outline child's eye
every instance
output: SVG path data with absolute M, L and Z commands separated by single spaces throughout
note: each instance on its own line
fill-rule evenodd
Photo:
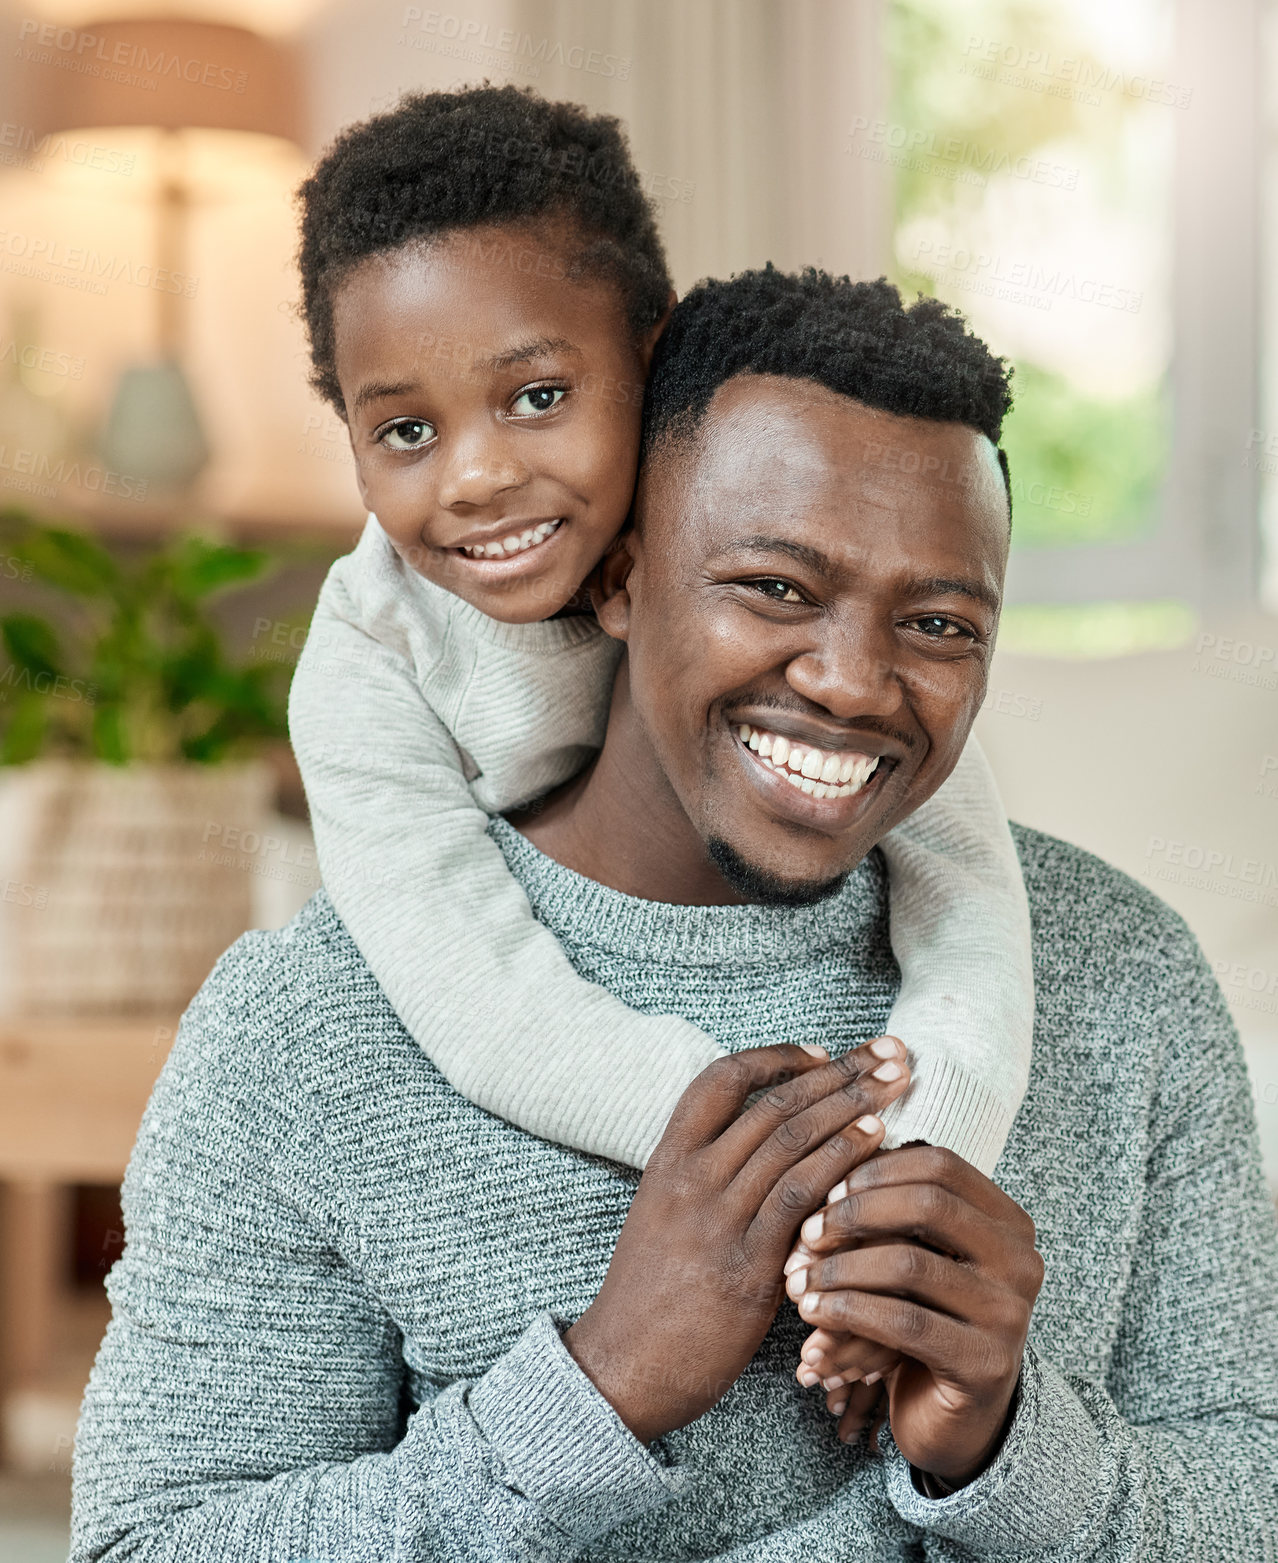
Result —
M 547 412 L 557 405 L 566 393 L 562 387 L 538 386 L 520 392 L 512 406 L 516 414 L 535 415 Z
M 378 436 L 379 441 L 396 450 L 411 450 L 420 448 L 427 444 L 435 437 L 436 431 L 433 425 L 423 420 L 409 419 L 401 419 L 389 425 L 383 433 Z

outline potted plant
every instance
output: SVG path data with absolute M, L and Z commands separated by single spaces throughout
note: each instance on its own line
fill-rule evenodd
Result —
M 220 953 L 252 923 L 253 860 L 220 848 L 261 830 L 272 803 L 272 771 L 264 750 L 286 736 L 287 668 L 279 662 L 232 659 L 209 609 L 215 597 L 261 577 L 273 560 L 265 553 L 184 534 L 124 563 L 88 535 L 10 510 L 0 514 L 0 571 L 31 581 L 49 612 L 13 611 L 0 615 L 0 762 L 17 782 L 20 854 L 5 900 L 14 1004 L 27 1012 L 175 1011 L 185 1006 Z

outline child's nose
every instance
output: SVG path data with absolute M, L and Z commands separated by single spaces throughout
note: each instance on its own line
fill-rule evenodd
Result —
M 440 453 L 443 459 L 437 467 L 438 479 L 437 501 L 442 508 L 453 508 L 457 506 L 488 507 L 502 494 L 521 486 L 527 481 L 528 473 L 523 463 L 499 440 L 474 440 Z

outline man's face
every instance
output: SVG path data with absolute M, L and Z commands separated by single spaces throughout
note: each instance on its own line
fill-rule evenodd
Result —
M 627 643 L 629 702 L 649 786 L 670 790 L 730 886 L 752 899 L 802 901 L 828 894 L 889 830 L 929 798 L 954 768 L 984 696 L 1008 547 L 1007 499 L 993 444 L 968 427 L 880 413 L 805 380 L 743 374 L 719 388 L 694 438 L 654 449 L 640 477 L 636 527 L 606 570 L 600 622 Z

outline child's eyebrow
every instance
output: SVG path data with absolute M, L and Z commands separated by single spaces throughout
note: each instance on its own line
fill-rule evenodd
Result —
M 486 369 L 497 370 L 554 353 L 565 353 L 580 357 L 582 351 L 567 339 L 544 337 L 520 344 L 480 362 Z M 362 386 L 355 395 L 351 412 L 358 412 L 369 403 L 380 399 L 408 395 L 420 389 L 414 381 L 391 382 L 372 381 Z
M 353 399 L 352 412 L 356 413 L 369 403 L 380 399 L 410 394 L 418 388 L 414 382 L 392 382 L 370 381 L 361 386 Z
M 518 363 L 554 353 L 567 353 L 580 356 L 580 349 L 566 339 L 543 337 L 516 346 L 486 360 L 486 367 L 496 370 L 506 368 Z

